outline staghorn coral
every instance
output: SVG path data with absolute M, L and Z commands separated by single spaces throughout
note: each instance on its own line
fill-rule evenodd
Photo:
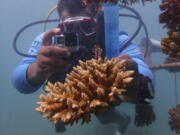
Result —
M 177 133 L 180 133 L 180 105 L 179 103 L 176 107 L 169 110 L 170 120 L 169 122 L 171 129 Z
M 131 4 L 143 2 L 142 3 L 144 6 L 145 2 L 150 1 L 151 2 L 156 0 L 84 0 L 84 3 L 88 4 L 93 2 L 97 3 L 110 2 L 115 3 L 119 2 L 125 5 L 130 5 Z
M 91 118 L 91 113 L 101 112 L 109 109 L 109 107 L 115 106 L 120 103 L 118 97 L 120 95 L 127 95 L 130 97 L 137 97 L 138 82 L 135 78 L 137 74 L 137 70 L 129 70 L 129 68 L 126 68 L 126 60 L 121 60 L 123 61 L 118 62 L 114 59 L 110 60 L 98 58 L 99 59 L 94 59 L 84 62 L 80 61 L 78 66 L 73 68 L 73 71 L 69 74 L 67 76 L 64 84 L 60 82 L 56 82 L 55 84 L 48 83 L 45 89 L 48 95 L 40 95 L 41 102 L 38 102 L 39 106 L 35 110 L 42 113 L 44 118 L 48 118 L 51 121 L 55 123 L 62 121 L 66 124 L 72 124 L 82 118 L 82 122 L 90 122 Z
M 170 55 L 171 56 L 175 57 L 176 56 L 180 56 L 180 31 L 169 31 L 168 33 L 168 37 L 165 37 L 161 39 L 161 47 L 163 52 Z
M 159 19 L 160 23 L 164 23 L 165 25 L 163 26 L 173 30 L 180 30 L 180 1 L 178 0 L 163 0 L 161 5 L 160 6 L 159 5 L 160 9 L 164 12 L 160 14 Z

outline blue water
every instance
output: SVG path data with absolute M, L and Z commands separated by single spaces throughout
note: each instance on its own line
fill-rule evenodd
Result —
M 12 86 L 11 79 L 13 69 L 16 67 L 22 58 L 15 53 L 12 47 L 13 38 L 16 32 L 23 26 L 33 21 L 44 19 L 49 9 L 56 4 L 57 0 L 40 0 L 36 1 L 20 0 L 13 1 L 7 0 L 1 0 L 0 5 L 0 47 L 1 45 L 0 54 L 1 63 L 0 70 L 0 83 L 1 81 L 0 90 L 0 135 L 55 135 L 59 134 L 66 135 L 114 135 L 116 126 L 111 124 L 101 124 L 93 115 L 92 123 L 83 125 L 82 127 L 80 123 L 71 126 L 73 127 L 68 126 L 66 132 L 60 133 L 55 132 L 54 125 L 47 120 L 42 118 L 40 114 L 34 111 L 38 97 L 42 91 L 41 89 L 35 93 L 27 95 L 21 94 Z M 137 128 L 134 124 L 134 114 L 135 112 L 134 105 L 124 104 L 118 107 L 118 111 L 125 113 L 130 116 L 131 122 L 130 122 L 125 135 L 176 135 L 171 130 L 168 124 L 169 117 L 168 110 L 175 105 L 175 100 L 174 85 L 173 74 L 164 70 L 155 72 L 156 78 L 156 86 L 155 88 L 156 94 L 155 98 L 152 102 L 156 116 L 156 121 L 148 127 Z M 158 6 L 161 3 L 157 0 L 157 2 L 147 3 L 146 6 L 138 5 L 137 4 L 133 6 L 139 11 L 149 30 L 150 37 L 159 40 L 166 35 L 166 31 L 158 22 L 158 16 L 160 13 Z M 43 25 L 38 25 L 26 31 L 20 38 L 18 44 L 22 51 L 26 52 L 33 39 L 43 31 Z M 136 20 L 130 19 L 120 18 L 120 26 L 131 35 L 136 28 L 137 24 Z M 162 63 L 166 56 L 161 53 L 155 53 L 152 57 L 154 64 Z M 143 30 L 142 29 L 135 42 L 139 43 L 141 38 L 145 35 Z M 180 77 L 179 72 L 177 77 L 179 82 Z M 54 25 L 48 25 L 48 27 L 52 27 Z M 52 16 L 56 17 L 56 13 Z

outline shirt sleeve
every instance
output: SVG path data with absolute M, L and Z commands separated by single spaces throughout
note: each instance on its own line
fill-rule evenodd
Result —
M 145 76 L 150 78 L 152 81 L 154 85 L 154 76 L 152 71 L 145 62 L 145 60 L 137 44 L 131 42 L 126 48 L 123 48 L 125 49 L 121 52 L 120 53 L 119 55 L 127 54 L 128 55 L 138 64 L 138 68 L 139 72 L 140 73 Z M 129 39 L 128 35 L 125 32 L 121 31 L 119 35 L 119 48 L 123 47 L 124 44 L 125 46 L 125 44 Z
M 34 85 L 30 84 L 29 80 L 27 78 L 27 70 L 30 64 L 31 64 L 36 61 L 36 58 L 32 57 L 26 57 L 24 58 L 23 58 L 19 65 L 14 69 L 12 78 L 12 82 L 15 88 L 22 93 L 30 93 L 34 92 L 40 88 L 42 86 L 40 85 Z M 28 54 L 33 55 L 37 55 L 38 51 L 42 44 L 42 40 L 43 34 L 42 34 L 37 37 L 36 38 L 33 42 L 28 52 Z

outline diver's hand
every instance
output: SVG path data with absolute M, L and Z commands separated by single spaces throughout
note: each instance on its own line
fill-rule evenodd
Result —
M 117 61 L 126 60 L 126 61 L 125 65 L 127 70 L 133 70 L 138 73 L 138 68 L 137 64 L 129 55 L 125 54 L 124 54 L 122 55 L 121 55 L 117 57 L 116 58 Z
M 137 102 L 137 98 L 138 92 L 140 90 L 135 89 L 131 89 L 127 91 L 126 94 L 127 95 L 120 95 L 119 97 L 122 102 L 136 103 Z M 136 62 L 131 59 L 131 57 L 125 54 L 120 56 L 119 56 L 115 59 L 118 61 L 124 60 L 125 58 L 126 62 L 125 65 L 126 69 L 130 70 L 134 70 L 136 74 L 137 72 L 138 74 L 138 67 Z M 136 76 L 138 76 L 137 74 Z
M 36 85 L 43 83 L 45 79 L 51 75 L 52 73 L 61 72 L 67 71 L 69 67 L 70 63 L 70 62 L 67 58 L 71 57 L 70 56 L 70 52 L 65 48 L 55 46 L 51 46 L 52 36 L 59 34 L 60 34 L 60 29 L 53 29 L 44 34 L 42 45 L 42 46 L 39 50 L 36 62 L 33 63 L 28 67 L 27 76 L 31 84 Z

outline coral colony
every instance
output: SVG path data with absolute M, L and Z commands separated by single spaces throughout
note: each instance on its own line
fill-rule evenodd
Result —
M 180 0 L 163 0 L 161 6 L 160 4 L 160 8 L 163 13 L 160 14 L 159 19 L 160 23 L 165 24 L 164 27 L 168 29 L 168 36 L 161 39 L 161 47 L 163 52 L 169 55 L 170 56 L 166 59 L 165 64 L 163 64 L 153 67 L 155 69 L 169 69 L 167 70 L 174 73 L 176 77 L 176 73 L 178 71 L 180 71 Z M 171 129 L 177 133 L 180 133 L 180 105 L 177 105 L 176 107 L 169 110 L 170 120 L 169 122 Z M 175 76 L 175 89 L 176 87 L 177 87 L 176 78 Z M 174 90 L 177 95 L 177 89 Z M 177 98 L 176 96 L 176 100 L 177 102 Z
M 161 5 L 159 7 L 162 12 L 159 17 L 159 22 L 162 24 L 164 24 L 164 28 L 167 28 L 168 30 L 167 35 L 168 33 L 168 36 L 161 39 L 161 47 L 163 52 L 169 55 L 169 56 L 165 62 L 165 64 L 163 64 L 152 66 L 153 69 L 166 69 L 170 71 L 179 71 L 180 69 L 180 31 L 180 0 L 163 0 Z
M 169 110 L 170 119 L 169 123 L 171 127 L 171 129 L 175 131 L 176 133 L 180 133 L 180 105 L 177 105 L 176 107 Z
M 40 96 L 40 103 L 38 101 L 39 107 L 35 110 L 43 114 L 43 117 L 46 118 L 55 123 L 62 121 L 66 124 L 72 124 L 82 118 L 82 121 L 87 123 L 91 121 L 91 113 L 97 113 L 108 110 L 110 107 L 114 106 L 119 105 L 119 100 L 116 96 L 122 95 L 126 95 L 130 97 L 136 96 L 135 92 L 136 93 L 138 89 L 138 83 L 136 80 L 137 70 L 128 70 L 126 67 L 126 60 L 121 60 L 123 61 L 118 62 L 114 59 L 109 60 L 98 57 L 98 59 L 92 59 L 85 62 L 79 61 L 79 66 L 73 68 L 73 71 L 66 76 L 65 83 L 57 82 L 54 84 L 48 83 L 45 89 L 47 93 L 46 95 L 42 94 Z
M 137 127 L 140 127 L 147 126 L 153 123 L 154 121 L 155 123 L 156 118 L 155 114 L 153 110 L 153 106 L 149 104 L 136 104 L 135 109 L 136 113 L 135 114 L 135 118 L 134 122 Z
M 164 12 L 160 14 L 159 19 L 160 23 L 166 24 L 163 26 L 168 29 L 168 37 L 166 37 L 162 38 L 161 44 L 163 52 L 171 56 L 180 56 L 180 1 L 178 0 L 164 0 L 160 6 L 160 9 Z

